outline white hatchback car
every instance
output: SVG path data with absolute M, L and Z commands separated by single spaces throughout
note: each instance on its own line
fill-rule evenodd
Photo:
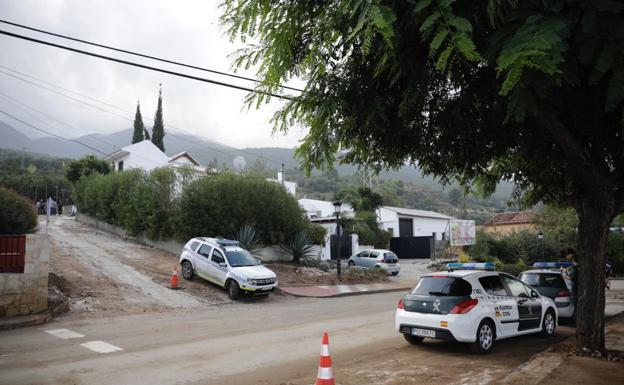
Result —
M 189 281 L 195 275 L 214 283 L 226 289 L 231 299 L 236 300 L 243 293 L 258 295 L 267 295 L 274 291 L 278 284 L 276 274 L 264 266 L 244 249 L 240 247 L 237 241 L 228 240 L 217 238 L 208 238 L 200 237 L 189 240 L 184 247 L 180 257 L 182 276 Z
M 476 270 L 451 270 L 455 268 L 479 268 L 494 269 L 492 264 L 449 264 L 450 271 L 432 273 L 422 277 L 414 289 L 400 300 L 395 314 L 395 330 L 403 334 L 408 343 L 416 344 L 422 342 L 424 338 L 443 339 L 469 343 L 472 351 L 480 354 L 490 352 L 496 340 L 532 333 L 540 333 L 545 336 L 553 336 L 557 325 L 558 314 L 555 303 L 549 298 L 542 296 L 534 289 L 508 274 L 494 271 Z

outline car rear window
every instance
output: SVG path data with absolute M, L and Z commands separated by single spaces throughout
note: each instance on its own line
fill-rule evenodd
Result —
M 522 273 L 520 277 L 521 281 L 529 285 L 533 286 L 542 287 L 559 288 L 566 287 L 564 280 L 560 274 L 538 273 Z
M 472 287 L 468 282 L 459 277 L 437 276 L 427 276 L 421 278 L 414 290 L 411 293 L 415 295 L 434 296 L 469 296 L 472 292 Z

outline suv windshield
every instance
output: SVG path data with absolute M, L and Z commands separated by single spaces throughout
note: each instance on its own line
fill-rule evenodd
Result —
M 421 278 L 416 287 L 412 292 L 413 295 L 434 296 L 467 296 L 471 295 L 472 289 L 471 285 L 466 281 L 458 277 L 436 276 L 430 276 Z
M 230 264 L 232 267 L 253 266 L 261 264 L 250 255 L 247 251 L 243 250 L 238 250 L 234 251 L 224 251 Z
M 529 285 L 538 287 L 559 288 L 565 288 L 566 286 L 561 275 L 560 274 L 546 273 L 522 273 L 520 276 L 520 280 Z

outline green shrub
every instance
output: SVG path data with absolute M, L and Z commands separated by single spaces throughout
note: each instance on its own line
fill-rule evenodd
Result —
M 259 252 L 262 247 L 261 242 L 257 235 L 255 230 L 252 226 L 244 225 L 237 233 L 234 237 L 239 243 L 241 247 L 248 251 L 250 254 L 255 255 Z
M 280 244 L 294 234 L 304 229 L 305 219 L 302 211 L 297 202 L 281 185 L 256 177 L 244 177 L 225 173 L 212 177 L 199 179 L 191 183 L 182 193 L 179 203 L 179 212 L 177 226 L 177 236 L 181 241 L 198 236 L 222 236 L 235 233 L 240 227 L 246 224 L 253 226 L 264 244 Z
M 34 203 L 19 195 L 14 191 L 0 186 L 0 216 L 0 235 L 20 235 L 35 232 L 37 225 L 37 216 Z
M 315 245 L 320 245 L 325 242 L 325 238 L 327 231 L 324 227 L 318 224 L 308 221 L 305 224 L 305 228 L 304 230 L 310 239 L 310 242 Z
M 281 245 L 282 250 L 289 254 L 293 256 L 293 262 L 298 263 L 305 259 L 311 259 L 316 255 L 315 251 L 315 247 L 311 244 L 311 240 L 305 232 L 302 231 L 295 234 Z

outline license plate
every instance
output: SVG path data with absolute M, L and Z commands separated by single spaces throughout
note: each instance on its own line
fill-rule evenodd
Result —
M 434 330 L 430 330 L 417 328 L 412 328 L 412 335 L 422 337 L 435 338 L 436 335 Z
M 261 290 L 266 291 L 268 291 L 272 289 L 271 287 L 264 287 L 266 288 L 261 288 Z

